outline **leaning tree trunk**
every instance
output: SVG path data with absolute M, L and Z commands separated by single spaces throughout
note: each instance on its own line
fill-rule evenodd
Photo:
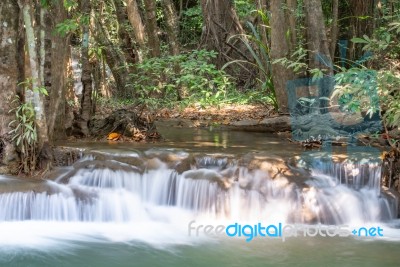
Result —
M 30 1 L 28 0 L 22 0 L 18 2 L 23 13 L 23 20 L 25 25 L 26 39 L 28 51 L 33 90 L 25 89 L 25 101 L 32 104 L 35 110 L 35 120 L 37 128 L 38 138 L 38 150 L 41 158 L 40 162 L 43 163 L 49 167 L 51 157 L 47 123 L 45 113 L 44 98 L 38 89 L 43 86 L 41 83 L 39 59 L 38 61 L 35 33 L 33 26 L 33 14 Z
M 136 53 L 137 54 L 139 54 L 135 50 L 135 48 L 131 39 L 131 37 L 127 29 L 128 24 L 129 26 L 129 21 L 127 21 L 126 17 L 127 13 L 127 9 L 123 4 L 123 0 L 114 0 L 114 4 L 116 9 L 116 15 L 118 23 L 118 34 L 121 44 L 121 49 L 123 52 L 125 56 L 127 63 L 131 65 L 130 70 L 130 72 L 134 70 L 132 66 L 136 63 L 137 59 Z
M 15 118 L 14 113 L 8 112 L 12 109 L 11 102 L 16 95 L 18 79 L 18 64 L 17 62 L 18 46 L 19 8 L 15 1 L 11 0 L 3 0 L 0 6 L 0 78 L 0 165 L 7 165 L 18 159 L 15 146 L 11 139 L 9 123 Z
M 81 54 L 82 74 L 81 78 L 82 86 L 82 95 L 80 111 L 80 118 L 78 122 L 78 126 L 81 132 L 85 136 L 89 136 L 89 131 L 88 124 L 92 114 L 92 88 L 91 65 L 89 61 L 89 24 L 82 24 L 82 31 L 83 35 L 82 42 Z M 84 15 L 89 16 L 91 11 L 90 0 L 81 0 L 81 11 Z
M 144 0 L 145 11 L 146 15 L 146 27 L 145 29 L 147 34 L 148 40 L 148 48 L 150 51 L 150 56 L 153 57 L 158 57 L 161 55 L 160 46 L 160 42 L 158 36 L 158 31 L 156 13 L 156 1 L 154 0 Z
M 287 17 L 283 8 L 285 1 L 283 0 L 272 0 L 270 5 L 271 13 L 271 60 L 274 60 L 290 56 L 289 54 L 291 45 L 290 44 L 290 38 L 285 37 L 288 30 L 288 25 L 289 25 Z M 287 113 L 289 110 L 287 88 L 287 81 L 294 79 L 294 74 L 292 70 L 280 64 L 273 64 L 272 69 L 272 75 L 276 97 L 277 99 L 279 112 L 283 113 Z
M 126 0 L 128 18 L 133 28 L 135 39 L 139 47 L 140 52 L 146 51 L 146 44 L 145 42 L 146 38 L 146 34 L 142 19 L 140 14 L 139 9 L 137 2 L 137 0 Z M 141 54 L 139 53 L 138 57 L 140 62 L 142 59 Z
M 226 63 L 232 60 L 239 59 L 245 59 L 243 46 L 238 38 L 230 39 L 233 36 L 240 35 L 245 33 L 242 27 L 231 0 L 201 0 L 201 4 L 204 22 L 201 44 L 208 49 L 218 52 L 218 57 L 216 63 L 217 67 L 221 67 Z
M 128 69 L 126 65 L 126 60 L 123 53 L 117 49 L 115 47 L 111 40 L 106 28 L 101 23 L 98 19 L 96 25 L 97 33 L 95 36 L 96 41 L 104 47 L 104 53 L 107 63 L 111 70 L 112 74 L 114 78 L 117 89 L 118 96 L 126 96 L 126 92 L 127 88 L 126 88 L 128 77 Z

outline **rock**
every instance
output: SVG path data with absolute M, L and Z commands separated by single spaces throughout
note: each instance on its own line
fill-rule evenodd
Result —
M 56 167 L 65 166 L 70 166 L 83 157 L 83 150 L 79 148 L 67 147 L 58 146 L 53 148 L 53 166 L 58 166 Z
M 316 137 L 320 136 L 322 137 L 331 136 L 337 136 L 339 135 L 338 132 L 329 126 L 325 125 L 320 125 L 322 126 L 313 126 L 307 133 L 309 137 L 314 136 L 312 137 Z
M 114 112 L 105 118 L 95 118 L 90 121 L 89 126 L 91 135 L 99 137 L 105 137 L 112 132 L 115 132 L 127 137 L 135 137 L 139 133 L 145 132 L 146 134 L 145 138 L 150 138 L 153 136 L 157 136 L 153 133 L 157 133 L 155 124 L 148 119 L 140 117 L 134 112 L 123 109 Z
M 267 173 L 271 179 L 282 177 L 293 176 L 293 174 L 286 163 L 282 158 L 276 157 L 269 155 L 263 155 L 262 153 L 258 154 L 254 153 L 251 153 L 246 155 L 239 161 L 239 165 L 246 167 L 250 170 L 260 170 Z
M 8 166 L 0 166 L 0 175 L 10 174 L 10 170 L 9 170 Z
M 168 128 L 172 127 L 187 128 L 191 128 L 199 126 L 199 122 L 194 120 L 178 118 L 171 118 L 167 119 L 160 119 L 156 121 L 155 122 L 156 127 L 159 128 Z
M 246 126 L 257 126 L 259 123 L 259 121 L 255 120 L 244 120 L 240 121 L 237 121 L 230 124 L 233 126 L 241 127 Z
M 183 173 L 183 177 L 186 179 L 201 180 L 207 180 L 211 182 L 216 182 L 220 187 L 224 189 L 228 189 L 231 185 L 232 184 L 232 180 L 230 177 L 226 177 L 219 173 L 213 170 L 204 169 L 201 169 L 197 170 L 190 170 Z
M 291 120 L 290 116 L 280 116 L 278 117 L 266 118 L 260 122 L 260 125 L 269 132 L 280 132 L 287 131 L 292 129 L 291 124 Z

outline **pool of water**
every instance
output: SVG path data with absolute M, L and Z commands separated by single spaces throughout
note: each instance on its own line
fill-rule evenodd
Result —
M 399 266 L 399 260 L 398 253 L 400 245 L 399 241 L 379 240 L 361 240 L 353 238 L 334 238 L 330 239 L 316 238 L 300 238 L 288 240 L 284 242 L 277 240 L 255 240 L 249 243 L 242 240 L 217 239 L 190 244 L 159 244 L 155 246 L 140 242 L 115 242 L 108 240 L 98 240 L 94 239 L 89 242 L 76 240 L 63 241 L 51 240 L 55 242 L 48 246 L 38 246 L 31 248 L 8 248 L 3 245 L 0 251 L 0 266 L 95 266 L 99 267 L 116 266 L 161 266 L 165 267 L 208 266 L 235 266 L 239 267 L 246 266 L 307 266 L 311 267 L 328 266 Z

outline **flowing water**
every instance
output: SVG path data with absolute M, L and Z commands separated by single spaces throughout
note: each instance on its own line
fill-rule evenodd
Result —
M 332 161 L 325 152 L 305 153 L 296 146 L 290 146 L 276 138 L 255 134 L 224 132 L 182 132 L 173 134 L 175 139 L 157 144 L 84 144 L 87 148 L 82 159 L 71 167 L 60 169 L 56 178 L 38 181 L 28 181 L 10 177 L 0 177 L 0 266 L 287 266 L 399 266 L 400 226 L 396 196 L 380 189 L 381 167 L 375 153 L 342 162 Z M 201 224 L 230 225 L 235 223 L 246 224 L 317 226 L 345 226 L 350 229 L 381 227 L 383 236 L 368 237 L 355 235 L 329 237 L 301 235 L 284 239 L 277 237 L 256 237 L 248 243 L 243 236 L 229 237 L 225 233 L 208 236 L 201 233 L 197 236 L 195 227 Z M 190 221 L 194 228 L 190 231 Z

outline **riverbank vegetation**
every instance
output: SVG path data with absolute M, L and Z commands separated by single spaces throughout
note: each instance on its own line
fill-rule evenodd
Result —
M 105 117 L 121 109 L 130 110 L 129 120 L 110 128 L 110 133 L 129 127 L 132 139 L 144 139 L 158 136 L 151 125 L 157 114 L 185 114 L 207 109 L 232 110 L 226 106 L 246 105 L 267 110 L 266 115 L 310 113 L 345 112 L 361 114 L 365 117 L 376 117 L 383 122 L 383 128 L 374 134 L 396 152 L 388 155 L 398 155 L 400 131 L 400 5 L 399 1 L 318 0 L 109 0 L 3 0 L 0 9 L 0 159 L 2 166 L 15 166 L 10 170 L 15 173 L 29 173 L 50 168 L 52 160 L 51 149 L 53 141 L 72 137 L 80 138 L 93 136 L 92 127 L 99 127 L 96 116 Z M 235 110 L 228 121 L 242 118 Z

